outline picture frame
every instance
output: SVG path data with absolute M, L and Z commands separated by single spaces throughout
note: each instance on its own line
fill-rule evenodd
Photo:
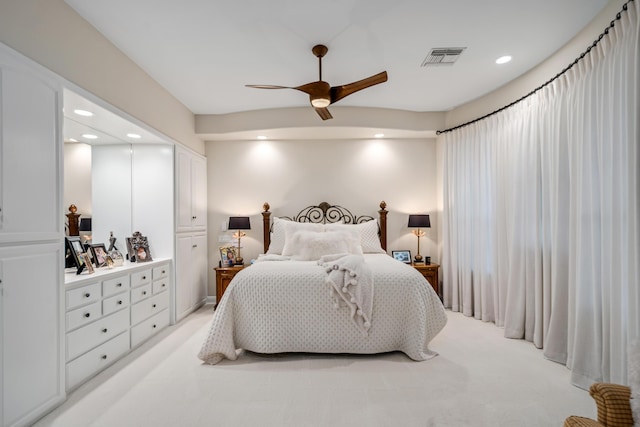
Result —
M 67 248 L 70 258 L 73 261 L 69 264 L 73 264 L 77 269 L 76 274 L 80 274 L 86 266 L 85 261 L 83 255 L 85 252 L 80 236 L 66 236 L 65 240 Z
M 392 251 L 392 257 L 397 260 L 406 264 L 411 264 L 411 254 L 410 250 L 396 250 Z
M 89 256 L 89 253 L 85 252 L 82 255 L 83 263 L 86 269 L 88 274 L 92 274 L 95 271 L 92 264 L 91 260 Z
M 226 246 L 224 247 L 220 247 L 221 267 L 230 267 L 235 265 L 235 261 L 237 257 L 237 248 L 234 246 Z
M 89 245 L 91 253 L 92 258 L 94 262 L 95 267 L 98 268 L 103 267 L 107 265 L 107 261 L 108 255 L 105 244 L 103 243 L 99 243 L 95 244 L 91 244 Z
M 128 255 L 130 262 L 147 262 L 152 261 L 152 258 L 149 246 L 147 237 L 142 235 L 140 232 L 134 232 L 132 237 L 127 237 L 126 240 Z

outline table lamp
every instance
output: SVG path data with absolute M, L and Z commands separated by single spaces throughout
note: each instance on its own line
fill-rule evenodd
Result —
M 417 254 L 415 255 L 414 262 L 416 264 L 420 264 L 424 263 L 422 255 L 420 253 L 420 238 L 425 236 L 425 232 L 420 229 L 423 228 L 430 228 L 430 220 L 429 215 L 422 214 L 410 215 L 409 214 L 408 227 L 413 228 L 417 228 L 417 230 L 412 230 L 412 233 L 417 236 L 418 240 Z
M 233 237 L 238 239 L 238 247 L 237 256 L 235 260 L 235 265 L 243 265 L 243 259 L 240 254 L 240 245 L 242 236 L 243 238 L 247 234 L 241 230 L 251 230 L 250 223 L 250 217 L 229 217 L 228 229 L 233 230 L 233 229 L 237 230 L 233 235 Z

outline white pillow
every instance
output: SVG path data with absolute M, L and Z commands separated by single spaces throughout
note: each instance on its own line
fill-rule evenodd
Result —
M 630 343 L 628 356 L 629 372 L 629 385 L 631 389 L 631 399 L 630 403 L 634 421 L 636 425 L 640 426 L 640 340 L 635 341 Z
M 300 223 L 276 217 L 274 219 L 270 241 L 270 244 L 266 254 L 272 254 L 281 255 L 283 250 L 286 238 L 286 229 L 289 228 L 292 230 L 306 230 L 319 232 L 323 230 L 323 224 L 307 223 Z
M 360 235 L 360 242 L 363 253 L 387 253 L 381 246 L 378 231 L 378 224 L 376 220 L 372 220 L 358 224 L 339 224 L 333 223 L 325 224 L 325 231 L 330 231 L 357 230 Z
M 294 260 L 306 261 L 319 260 L 322 256 L 334 254 L 349 253 L 355 253 L 359 247 L 357 238 L 352 233 L 335 231 L 331 232 L 321 232 L 302 230 L 298 230 L 292 233 L 288 233 L 282 254 L 284 256 L 289 256 Z

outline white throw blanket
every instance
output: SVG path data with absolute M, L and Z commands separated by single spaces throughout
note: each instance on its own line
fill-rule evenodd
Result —
M 336 309 L 346 306 L 350 311 L 350 317 L 358 329 L 366 336 L 371 325 L 374 289 L 373 276 L 362 255 L 342 254 L 324 255 L 318 262 L 325 270 L 327 274 L 326 282 L 330 285 L 330 294 Z

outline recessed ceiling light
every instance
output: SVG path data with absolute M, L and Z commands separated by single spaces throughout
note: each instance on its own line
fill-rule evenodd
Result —
M 498 64 L 503 64 L 508 62 L 511 61 L 512 57 L 508 55 L 504 56 L 503 56 L 497 59 L 496 62 Z
M 82 116 L 89 117 L 94 115 L 92 112 L 84 110 L 79 109 L 75 109 L 74 112 L 76 114 Z
M 79 142 L 75 139 L 73 138 L 70 138 L 69 141 L 72 142 Z
M 374 134 L 374 137 L 377 138 L 383 138 L 384 136 L 384 134 L 382 133 L 381 133 Z
M 91 134 L 84 134 L 81 136 L 87 139 L 97 139 L 98 137 L 98 136 Z
M 140 135 L 133 133 L 129 133 L 128 132 L 127 137 L 135 139 L 140 139 L 141 137 Z
M 266 140 L 267 138 L 267 136 L 261 135 L 257 136 L 257 139 L 260 140 Z

